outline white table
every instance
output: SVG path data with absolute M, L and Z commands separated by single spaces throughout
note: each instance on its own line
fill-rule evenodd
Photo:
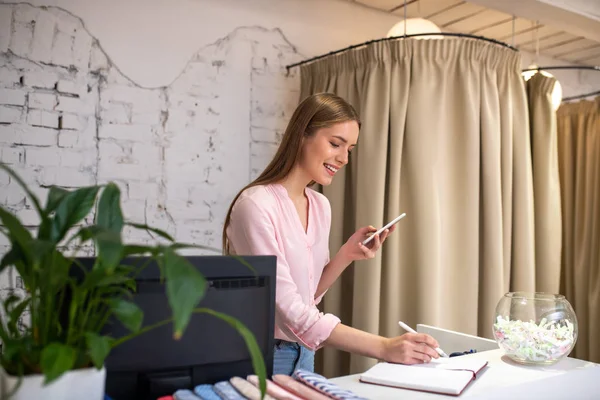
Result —
M 472 342 L 473 346 L 464 347 L 464 334 L 456 333 L 457 337 L 462 341 L 463 349 L 476 348 L 478 353 L 461 356 L 476 359 L 484 359 L 488 361 L 488 365 L 468 387 L 459 398 L 499 400 L 504 399 L 558 399 L 577 400 L 600 399 L 600 364 L 593 363 L 572 358 L 567 358 L 551 366 L 525 366 L 514 362 L 504 355 L 503 351 L 499 349 L 479 351 L 478 341 L 485 346 L 486 339 L 477 338 Z M 384 400 L 401 399 L 411 400 L 432 399 L 451 399 L 452 396 L 415 391 L 364 383 L 359 382 L 360 373 L 331 379 L 332 382 L 361 396 L 370 399 Z M 455 351 L 451 345 L 452 338 L 447 337 L 449 331 L 444 331 L 444 335 L 435 335 L 436 339 L 447 353 Z M 435 334 L 432 327 L 416 330 Z M 444 344 L 450 349 L 446 351 Z

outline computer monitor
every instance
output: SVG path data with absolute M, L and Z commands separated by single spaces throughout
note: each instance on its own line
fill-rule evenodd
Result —
M 156 328 L 114 348 L 104 363 L 107 369 L 106 394 L 115 400 L 155 400 L 159 397 L 172 394 L 178 389 L 191 389 L 200 384 L 211 384 L 237 376 L 244 377 L 254 373 L 250 355 L 244 340 L 234 328 L 221 320 L 205 314 L 194 314 L 181 340 L 174 340 L 172 323 Z M 188 260 L 204 275 L 209 283 L 206 293 L 199 306 L 209 308 L 237 318 L 254 334 L 265 361 L 268 377 L 272 374 L 273 363 L 276 263 L 275 256 L 247 256 L 242 258 L 255 269 L 255 273 L 235 258 L 222 256 L 188 256 Z M 136 279 L 137 289 L 132 299 L 144 312 L 143 327 L 169 318 L 171 314 L 164 286 L 161 282 L 158 266 L 152 261 Z M 130 332 L 116 320 L 111 320 L 103 333 L 116 338 L 126 335 Z M 95 258 L 78 258 L 79 262 L 86 268 L 91 268 Z M 134 262 L 142 262 L 148 259 L 136 258 Z

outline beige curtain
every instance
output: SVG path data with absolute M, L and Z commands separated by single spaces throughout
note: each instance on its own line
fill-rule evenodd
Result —
M 563 212 L 563 244 L 561 289 L 576 311 L 579 325 L 579 337 L 575 348 L 571 356 L 600 363 L 600 170 L 600 97 L 593 101 L 584 101 L 573 104 L 563 104 L 558 111 L 558 135 L 559 165 Z
M 557 79 L 537 73 L 527 81 L 527 90 L 530 119 L 530 129 L 531 133 L 535 221 L 535 290 L 539 292 L 559 293 L 561 262 L 562 236 L 561 201 L 560 183 L 558 168 L 558 153 L 556 119 L 556 113 L 552 106 L 552 91 Z
M 440 40 L 407 40 L 380 42 L 305 65 L 301 69 L 301 98 L 317 92 L 333 92 L 345 98 L 357 108 L 363 123 L 358 145 L 349 164 L 324 191 L 332 206 L 331 250 L 333 255 L 354 230 L 365 225 L 380 226 L 405 211 L 407 215 L 375 259 L 358 263 L 347 270 L 325 297 L 323 309 L 341 317 L 343 322 L 360 329 L 386 336 L 402 334 L 397 321 L 402 320 L 413 326 L 421 322 L 490 338 L 496 303 L 507 290 L 533 290 L 535 285 L 533 195 L 530 142 L 525 87 L 520 74 L 520 54 L 487 42 L 461 38 Z M 317 370 L 329 377 L 364 371 L 376 361 L 326 348 L 317 358 Z

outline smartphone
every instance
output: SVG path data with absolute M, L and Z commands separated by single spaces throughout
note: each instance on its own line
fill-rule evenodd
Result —
M 368 238 L 361 243 L 365 245 L 371 241 L 375 236 L 376 235 L 381 234 L 381 233 L 395 224 L 399 221 L 406 216 L 406 213 L 403 213 L 397 217 L 386 225 L 377 231 Z

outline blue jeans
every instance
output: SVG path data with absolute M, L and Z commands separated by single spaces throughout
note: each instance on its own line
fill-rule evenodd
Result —
M 295 370 L 301 369 L 310 372 L 314 372 L 314 351 L 308 349 L 296 343 L 275 339 L 273 375 L 279 374 L 291 376 Z

